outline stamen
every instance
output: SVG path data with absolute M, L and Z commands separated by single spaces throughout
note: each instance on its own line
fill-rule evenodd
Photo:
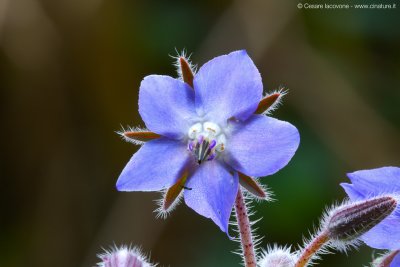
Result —
M 225 150 L 225 147 L 226 139 L 225 135 L 220 135 L 218 138 L 217 144 L 218 142 L 218 144 L 216 148 L 217 151 L 221 152 Z
M 198 149 L 199 151 L 200 145 L 200 143 L 196 142 L 195 149 L 195 153 Z
M 209 148 L 212 149 L 216 146 L 216 140 L 212 140 L 210 143 Z
M 204 136 L 202 135 L 201 134 L 198 138 L 198 143 L 201 144 L 202 144 L 204 140 Z
M 210 143 L 209 139 L 205 138 L 199 138 L 202 143 L 197 142 L 193 152 L 196 158 L 198 164 L 200 164 L 206 160 L 211 160 L 215 158 L 215 151 L 216 141 L 213 139 Z M 190 144 L 189 142 L 189 146 L 190 148 Z
M 213 160 L 216 156 L 216 155 L 215 151 L 214 153 L 210 154 L 207 160 L 209 161 Z
M 222 133 L 220 126 L 212 122 L 207 121 L 203 123 L 197 123 L 190 127 L 188 134 L 189 139 L 188 142 L 188 150 L 192 152 L 198 164 L 208 161 L 213 160 L 217 156 L 216 152 L 222 152 L 225 148 L 226 139 L 225 134 Z
M 193 151 L 194 142 L 192 141 L 190 141 L 188 145 L 188 147 L 189 151 Z
M 208 150 L 209 142 L 206 138 L 203 143 L 201 145 L 198 156 L 198 163 L 201 164 L 203 162 L 207 155 Z
M 200 153 L 204 156 L 208 150 L 209 145 L 209 141 L 207 139 L 203 142 L 202 147 L 202 153 Z

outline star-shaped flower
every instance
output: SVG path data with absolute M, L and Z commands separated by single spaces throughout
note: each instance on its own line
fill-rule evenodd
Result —
M 278 96 L 270 95 L 262 99 L 263 87 L 260 74 L 245 50 L 214 58 L 202 66 L 194 76 L 186 69 L 190 67 L 182 58 L 183 80 L 161 75 L 152 75 L 145 77 L 140 86 L 139 99 L 139 112 L 149 131 L 135 131 L 121 133 L 129 140 L 149 140 L 135 153 L 122 172 L 117 182 L 117 190 L 122 191 L 156 191 L 167 189 L 161 209 L 169 210 L 183 190 L 184 202 L 198 213 L 213 220 L 224 232 L 228 232 L 228 223 L 238 188 L 239 182 L 254 193 L 263 196 L 263 191 L 252 178 L 271 175 L 285 166 L 293 156 L 299 144 L 299 133 L 292 124 L 260 114 L 254 114 Z
M 354 201 L 362 200 L 381 195 L 389 194 L 400 195 L 400 168 L 396 167 L 384 167 L 375 169 L 358 171 L 347 174 L 352 183 L 353 184 L 343 183 L 341 185 L 344 189 L 351 200 Z M 365 243 L 371 247 L 379 249 L 385 249 L 396 250 L 400 249 L 400 207 L 398 206 L 394 212 L 373 228 L 362 236 L 361 238 Z

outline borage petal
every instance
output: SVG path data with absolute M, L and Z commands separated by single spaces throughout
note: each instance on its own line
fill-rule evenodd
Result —
M 396 250 L 400 249 L 400 233 L 399 228 L 400 222 L 400 218 L 392 214 L 361 237 L 361 238 L 368 246 L 379 249 L 383 249 Z
M 168 76 L 154 75 L 146 76 L 140 85 L 139 100 L 139 112 L 147 127 L 152 131 L 158 134 L 175 139 L 182 138 L 189 128 L 192 122 L 192 120 L 197 118 L 194 105 L 194 91 L 184 82 Z
M 265 176 L 273 174 L 285 166 L 293 156 L 298 147 L 300 139 L 298 131 L 292 124 L 269 117 L 260 115 L 254 115 L 244 122 L 234 122 L 234 129 L 230 138 L 226 146 L 228 154 L 226 161 L 236 170 L 250 176 Z
M 186 186 L 192 190 L 185 190 L 184 195 L 185 203 L 202 216 L 212 219 L 220 228 L 220 229 L 228 234 L 228 225 L 229 219 L 236 196 L 238 188 L 238 178 L 237 173 L 233 174 L 228 171 L 226 167 L 216 160 L 203 163 L 189 179 Z
M 357 190 L 354 186 L 354 185 L 346 183 L 342 183 L 340 184 L 345 191 L 346 193 L 352 201 L 358 201 L 366 198 L 365 197 L 365 196 Z
M 190 158 L 185 145 L 177 141 L 171 140 L 164 138 L 160 138 L 146 143 L 133 155 L 131 159 L 125 167 L 118 179 L 116 187 L 120 191 L 157 191 L 170 186 L 174 184 L 179 177 Z
M 396 167 L 383 167 L 369 170 L 365 170 L 357 171 L 352 173 L 348 173 L 347 175 L 356 189 L 367 197 L 379 195 L 385 193 L 389 193 L 400 192 L 400 168 Z
M 390 265 L 390 267 L 396 267 L 400 266 L 400 253 L 398 253 L 394 258 Z
M 225 125 L 227 120 L 232 117 L 242 120 L 246 120 L 255 111 L 262 96 L 262 82 L 260 74 L 253 62 L 244 50 L 231 53 L 227 55 L 217 57 L 204 64 L 199 70 L 194 79 L 194 87 L 196 94 L 196 108 L 199 114 L 205 114 L 206 118 L 220 124 Z

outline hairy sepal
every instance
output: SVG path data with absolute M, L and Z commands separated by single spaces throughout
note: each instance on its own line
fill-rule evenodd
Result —
M 289 92 L 283 88 L 281 88 L 269 94 L 265 95 L 261 101 L 260 101 L 258 106 L 255 112 L 255 114 L 264 114 L 268 115 L 270 114 L 279 107 L 282 102 L 282 98 Z
M 155 133 L 143 128 L 135 127 L 136 128 L 129 127 L 126 129 L 122 127 L 122 130 L 116 132 L 126 141 L 132 143 L 136 145 L 143 145 L 145 142 L 156 139 L 161 137 L 161 135 Z

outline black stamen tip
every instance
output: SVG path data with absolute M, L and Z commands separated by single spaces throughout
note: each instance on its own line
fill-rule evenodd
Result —
M 183 189 L 187 190 L 191 190 L 193 189 L 185 186 L 181 186 L 183 187 Z

